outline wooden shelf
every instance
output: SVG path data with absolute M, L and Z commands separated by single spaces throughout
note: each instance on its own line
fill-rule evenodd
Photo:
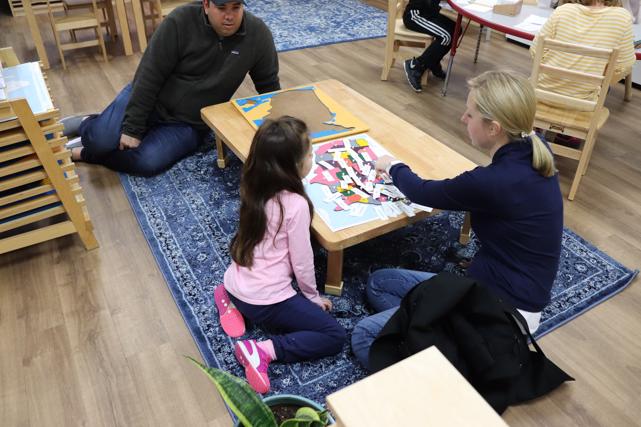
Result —
M 64 146 L 68 139 L 62 135 L 63 126 L 59 122 L 59 113 L 57 109 L 48 107 L 34 115 L 27 99 L 19 98 L 0 102 L 0 254 L 68 234 L 77 233 L 88 250 L 98 247 L 74 165 L 70 158 L 71 154 Z M 37 67 L 30 67 L 36 70 L 34 77 L 40 85 L 44 77 Z M 51 105 L 46 93 L 45 100 Z M 52 224 L 52 219 L 58 221 Z
M 24 9 L 22 0 L 9 0 L 9 5 L 13 16 L 24 16 Z M 36 0 L 31 2 L 35 14 L 47 14 L 47 5 L 46 1 Z M 50 3 L 54 9 L 63 9 L 63 0 L 50 0 Z

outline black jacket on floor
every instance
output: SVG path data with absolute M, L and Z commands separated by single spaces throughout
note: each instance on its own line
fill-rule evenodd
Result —
M 369 358 L 371 370 L 378 371 L 435 344 L 444 355 L 498 413 L 502 413 L 509 405 L 529 400 L 543 395 L 572 378 L 545 357 L 539 346 L 531 339 L 535 350 L 530 350 L 527 343 L 529 334 L 526 323 L 520 313 L 496 297 L 492 292 L 475 280 L 446 273 L 441 273 L 418 285 L 404 297 L 398 311 L 391 317 L 370 348 Z

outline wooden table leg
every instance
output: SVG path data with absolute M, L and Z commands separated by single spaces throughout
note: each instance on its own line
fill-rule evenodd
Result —
M 225 168 L 226 164 L 225 157 L 225 150 L 222 136 L 215 134 L 216 145 L 217 155 L 217 163 L 218 167 L 222 169 Z
M 470 213 L 466 211 L 463 224 L 461 228 L 459 239 L 460 244 L 466 245 L 470 240 L 471 236 L 471 222 Z
M 133 54 L 131 39 L 129 28 L 127 20 L 126 10 L 124 0 L 115 0 L 116 8 L 116 12 L 118 19 L 122 36 L 123 45 L 125 53 L 128 56 Z
M 147 46 L 146 29 L 143 14 L 142 5 L 141 0 L 132 0 L 132 6 L 137 34 L 140 52 L 143 53 Z
M 27 21 L 31 34 L 39 59 L 44 69 L 49 69 L 50 66 L 48 58 L 37 23 L 32 7 L 31 0 L 23 0 L 23 5 L 25 17 Z
M 343 260 L 343 250 L 336 251 L 328 251 L 327 274 L 325 288 L 325 293 L 332 295 L 339 296 L 342 294 L 343 282 L 342 278 Z

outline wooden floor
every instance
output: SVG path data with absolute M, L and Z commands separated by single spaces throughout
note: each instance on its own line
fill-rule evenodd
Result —
M 101 248 L 86 253 L 78 237 L 67 237 L 0 256 L 0 426 L 166 426 L 230 426 L 230 420 L 213 386 L 182 357 L 199 354 L 148 248 L 116 174 L 101 167 L 81 164 L 78 171 Z M 534 402 L 510 408 L 503 416 L 509 424 L 519 426 L 618 426 L 641 425 L 641 286 L 635 282 L 630 288 L 540 340 L 547 355 L 578 380 Z M 488 69 L 507 66 L 527 74 L 530 64 L 527 51 L 496 36 L 482 44 L 480 61 L 473 65 L 474 28 L 460 50 L 447 98 L 440 95 L 440 81 L 430 81 L 430 86 L 420 95 L 409 90 L 400 66 L 394 66 L 388 82 L 379 81 L 385 41 L 377 39 L 281 53 L 281 85 L 287 87 L 329 78 L 339 79 L 481 165 L 488 162 L 487 157 L 470 146 L 459 118 L 464 109 L 466 79 Z M 591 164 L 574 202 L 565 202 L 565 224 L 631 269 L 641 265 L 641 91 L 634 90 L 632 102 L 623 102 L 623 86 L 613 88 L 606 102 L 612 113 L 599 138 Z M 132 77 L 141 56 L 124 57 L 119 43 L 110 45 L 111 61 L 103 64 L 96 48 L 67 53 L 69 71 L 62 71 L 47 22 L 39 17 L 53 68 L 48 74 L 54 100 L 63 115 L 101 110 Z M 23 61 L 37 60 L 24 18 L 0 17 L 0 46 L 12 44 Z M 575 163 L 559 160 L 563 191 L 566 195 Z M 245 82 L 238 95 L 252 94 L 252 86 Z

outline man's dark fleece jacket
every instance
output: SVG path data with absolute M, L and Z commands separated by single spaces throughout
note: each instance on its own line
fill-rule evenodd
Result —
M 532 312 L 540 312 L 549 302 L 552 285 L 556 275 L 559 263 L 563 225 L 563 205 L 557 175 L 547 178 L 540 175 L 532 166 L 532 146 L 529 139 L 519 139 L 506 144 L 497 150 L 489 166 L 476 168 L 452 179 L 440 180 L 424 180 L 415 175 L 407 165 L 400 163 L 392 166 L 390 171 L 394 184 L 413 202 L 440 209 L 470 212 L 472 228 L 482 245 L 467 271 L 468 276 L 480 281 L 516 308 Z
M 192 3 L 176 9 L 165 18 L 153 35 L 134 76 L 132 94 L 126 109 L 122 127 L 123 134 L 141 139 L 147 131 L 149 118 L 152 113 L 162 122 L 185 122 L 200 130 L 208 129 L 200 117 L 200 109 L 206 106 L 228 101 L 240 86 L 248 71 L 258 92 L 263 93 L 280 89 L 278 74 L 278 59 L 271 32 L 261 20 L 246 11 L 238 32 L 230 37 L 220 38 L 209 23 L 203 9 L 202 3 Z

